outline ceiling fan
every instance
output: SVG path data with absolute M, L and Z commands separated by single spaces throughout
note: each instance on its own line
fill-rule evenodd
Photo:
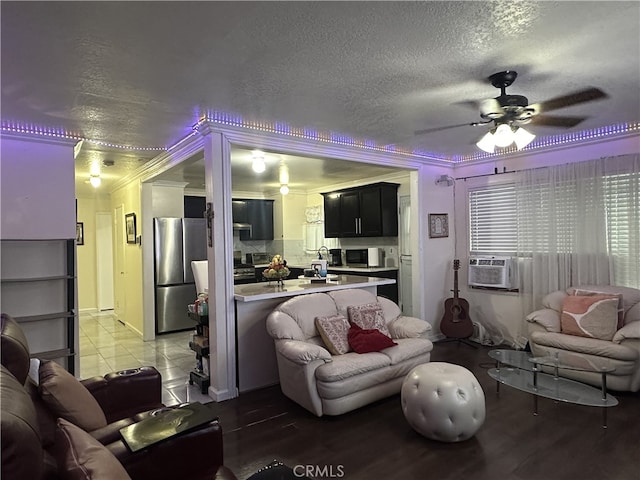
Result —
M 496 125 L 490 134 L 495 134 L 498 130 L 508 136 L 515 134 L 520 130 L 524 142 L 524 134 L 531 136 L 529 140 L 522 146 L 516 142 L 520 149 L 535 137 L 519 127 L 526 124 L 554 127 L 572 128 L 583 121 L 588 117 L 547 115 L 543 113 L 587 102 L 606 98 L 608 94 L 597 88 L 591 87 L 545 101 L 540 103 L 529 104 L 526 96 L 507 94 L 506 89 L 517 79 L 517 71 L 502 71 L 487 77 L 492 85 L 500 90 L 500 96 L 480 101 L 464 102 L 473 104 L 480 112 L 481 121 L 454 125 L 443 126 L 415 131 L 415 136 L 463 126 Z M 515 139 L 503 146 L 509 146 Z M 503 145 L 497 143 L 493 147 Z M 477 146 L 484 149 L 481 145 Z

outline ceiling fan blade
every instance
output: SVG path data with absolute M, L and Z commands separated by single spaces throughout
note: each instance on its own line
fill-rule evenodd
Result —
M 475 122 L 453 125 L 443 126 L 426 129 L 414 131 L 414 135 L 421 135 L 440 131 L 455 128 L 466 126 L 475 126 L 493 123 L 490 121 L 488 122 Z
M 531 105 L 529 106 L 534 108 L 540 113 L 554 110 L 578 104 L 601 99 L 609 97 L 606 93 L 599 89 L 594 87 L 589 88 L 558 97 L 539 103 Z
M 561 116 L 537 115 L 533 117 L 529 123 L 533 125 L 545 126 L 554 127 L 563 127 L 567 128 L 574 127 L 589 117 Z
M 491 98 L 479 102 L 479 108 L 482 118 L 499 118 L 504 115 L 504 111 L 499 102 L 496 98 Z
M 414 131 L 414 135 L 421 135 L 435 132 L 453 128 L 455 128 L 470 125 L 466 123 L 464 124 L 452 125 L 436 127 L 434 128 L 425 129 Z
M 452 103 L 452 105 L 455 105 L 475 110 L 479 110 L 481 101 L 475 100 L 466 100 L 464 101 L 460 101 Z

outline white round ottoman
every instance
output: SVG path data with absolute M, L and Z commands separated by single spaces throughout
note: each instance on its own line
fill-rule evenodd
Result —
M 401 402 L 404 416 L 412 428 L 426 437 L 443 442 L 456 442 L 465 440 L 473 436 L 482 425 L 485 419 L 485 399 L 483 390 L 474 375 L 467 369 L 461 366 L 442 362 L 431 362 L 414 367 L 405 377 L 401 391 Z

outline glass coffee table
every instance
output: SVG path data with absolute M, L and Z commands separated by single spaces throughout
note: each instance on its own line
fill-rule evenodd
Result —
M 603 428 L 607 428 L 607 408 L 618 404 L 617 399 L 606 392 L 606 375 L 616 370 L 605 361 L 599 362 L 591 361 L 581 356 L 569 353 L 555 356 L 535 357 L 528 352 L 504 349 L 490 350 L 488 355 L 496 361 L 496 367 L 488 371 L 489 376 L 497 381 L 496 390 L 498 394 L 501 383 L 533 395 L 534 403 L 534 415 L 538 415 L 538 397 L 545 397 L 556 401 L 603 408 Z M 600 373 L 602 380 L 600 389 L 580 382 L 559 376 L 559 370 L 567 370 Z

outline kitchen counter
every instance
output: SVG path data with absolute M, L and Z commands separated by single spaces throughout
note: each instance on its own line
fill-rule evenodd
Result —
M 234 286 L 234 299 L 238 302 L 249 302 L 272 299 L 289 297 L 304 294 L 333 291 L 354 288 L 362 288 L 377 287 L 383 285 L 395 284 L 397 280 L 385 278 L 370 277 L 347 275 L 339 275 L 337 279 L 328 280 L 324 283 L 313 283 L 308 279 L 286 279 L 282 287 L 277 285 L 275 281 L 270 283 L 264 282 L 241 285 Z
M 340 266 L 328 266 L 327 269 L 328 271 L 337 272 L 348 274 L 348 272 L 353 272 L 374 273 L 379 272 L 398 271 L 398 267 L 383 267 L 385 266 L 377 267 L 362 267 Z
M 398 271 L 398 267 L 364 267 L 340 266 L 334 266 L 328 265 L 327 270 L 334 272 L 338 272 L 346 274 L 350 272 L 354 272 L 371 273 L 393 271 Z M 311 265 L 295 265 L 287 265 L 291 268 L 309 269 Z M 268 264 L 261 265 L 255 265 L 256 270 L 262 270 L 267 268 Z

